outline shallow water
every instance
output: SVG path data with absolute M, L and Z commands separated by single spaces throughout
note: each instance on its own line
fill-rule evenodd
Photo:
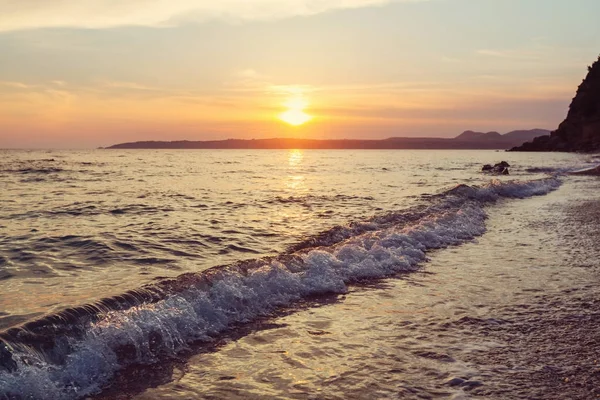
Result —
M 578 193 L 578 203 L 593 200 L 598 211 L 597 197 L 600 181 L 582 179 L 568 182 L 558 191 L 543 197 L 497 204 L 488 210 L 487 232 L 477 240 L 459 247 L 435 251 L 419 272 L 352 287 L 347 294 L 320 300 L 292 313 L 257 324 L 244 337 L 223 339 L 216 348 L 190 357 L 180 364 L 171 364 L 161 372 L 160 379 L 171 381 L 154 388 L 131 388 L 132 393 L 144 391 L 133 398 L 141 400 L 176 398 L 239 398 L 408 399 L 463 398 L 480 397 L 500 399 L 547 398 L 578 398 L 552 391 L 530 377 L 545 369 L 565 369 L 558 378 L 570 376 L 564 363 L 556 359 L 542 359 L 539 348 L 515 345 L 519 356 L 512 359 L 506 342 L 489 333 L 502 327 L 526 326 L 537 330 L 536 318 L 564 318 L 565 309 L 580 314 L 586 311 L 575 301 L 585 293 L 597 297 L 600 249 L 591 235 L 598 235 L 596 222 L 586 228 L 573 218 L 573 191 Z M 509 354 L 503 362 L 491 362 L 485 355 L 494 351 Z
M 480 165 L 502 158 L 516 165 L 512 174 L 518 176 L 533 166 L 566 166 L 581 162 L 576 156 L 555 155 L 550 163 L 545 156 L 508 153 L 461 151 L 216 151 L 97 151 L 79 152 L 3 151 L 0 166 L 0 177 L 3 187 L 0 197 L 0 279 L 1 328 L 71 305 L 76 305 L 139 286 L 159 276 L 173 276 L 239 260 L 277 254 L 303 239 L 332 227 L 367 218 L 375 213 L 405 208 L 418 201 L 422 193 L 433 193 L 460 183 L 478 184 L 490 178 L 479 173 Z
M 540 293 L 558 293 L 583 282 L 594 268 L 593 247 L 570 222 L 567 210 L 575 198 L 595 200 L 589 177 L 547 177 L 593 163 L 589 156 L 458 151 L 188 151 L 95 151 L 83 152 L 5 152 L 0 172 L 6 190 L 2 192 L 0 218 L 0 329 L 39 319 L 25 330 L 3 335 L 13 347 L 17 371 L 0 376 L 0 393 L 28 398 L 78 398 L 105 388 L 101 397 L 182 398 L 316 397 L 321 398 L 433 398 L 478 393 L 493 388 L 502 372 L 485 370 L 471 355 L 500 345 L 466 333 L 509 320 L 511 307 L 540 303 Z M 212 266 L 272 255 L 274 260 L 243 263 L 139 290 L 141 285 L 187 272 L 200 273 Z M 512 163 L 511 176 L 493 178 L 480 172 L 480 165 L 502 160 Z M 40 321 L 42 316 L 87 303 L 95 304 Z M 132 294 L 99 302 L 100 298 L 132 290 Z M 443 384 L 453 378 L 461 379 L 460 385 Z M 572 268 L 573 260 L 589 268 Z M 449 192 L 457 184 L 472 185 Z

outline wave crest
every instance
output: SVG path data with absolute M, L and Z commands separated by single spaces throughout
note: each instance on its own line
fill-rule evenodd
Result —
M 0 338 L 10 347 L 8 356 L 0 352 L 0 398 L 75 399 L 97 392 L 121 368 L 136 363 L 153 363 L 165 356 L 176 355 L 193 342 L 213 338 L 236 324 L 248 322 L 305 298 L 328 293 L 344 293 L 351 283 L 415 270 L 425 260 L 427 250 L 462 244 L 484 233 L 486 216 L 484 206 L 505 198 L 521 198 L 545 194 L 559 187 L 561 182 L 555 177 L 542 180 L 504 183 L 495 180 L 483 187 L 460 186 L 428 198 L 429 204 L 400 212 L 391 213 L 343 228 L 333 229 L 307 241 L 290 252 L 274 257 L 239 262 L 231 265 L 216 267 L 199 274 L 186 274 L 88 305 L 71 309 L 0 333 Z

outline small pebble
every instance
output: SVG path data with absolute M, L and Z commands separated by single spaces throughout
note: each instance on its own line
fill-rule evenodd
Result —
M 462 386 L 468 389 L 472 389 L 481 386 L 483 386 L 483 383 L 479 381 L 467 381 L 463 383 Z
M 445 384 L 451 386 L 455 386 L 462 385 L 465 381 L 464 379 L 457 377 L 447 380 Z

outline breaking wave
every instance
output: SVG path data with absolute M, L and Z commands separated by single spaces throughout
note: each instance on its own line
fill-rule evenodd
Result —
M 345 293 L 348 284 L 364 280 L 375 279 L 415 270 L 424 261 L 428 250 L 461 244 L 485 233 L 485 206 L 504 198 L 522 198 L 545 194 L 561 186 L 558 177 L 541 180 L 505 182 L 494 181 L 482 188 L 462 185 L 427 198 L 424 205 L 407 210 L 385 214 L 345 227 L 338 227 L 307 240 L 280 256 L 239 262 L 231 265 L 215 267 L 201 273 L 181 275 L 177 278 L 165 280 L 87 305 L 66 310 L 0 333 L 0 399 L 78 399 L 97 392 L 106 385 L 118 370 L 132 364 L 151 364 L 185 350 L 191 343 L 211 340 L 237 324 L 248 322 L 305 298 L 330 293 Z

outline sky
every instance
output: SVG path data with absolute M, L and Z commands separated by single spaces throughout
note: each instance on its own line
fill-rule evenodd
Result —
M 394 136 L 453 137 L 466 130 L 507 132 L 511 130 L 538 128 L 555 129 L 565 116 L 572 97 L 590 65 L 600 55 L 600 0 L 115 0 L 0 0 L 0 148 L 90 148 L 137 140 L 199 140 L 282 137 L 379 139 Z

